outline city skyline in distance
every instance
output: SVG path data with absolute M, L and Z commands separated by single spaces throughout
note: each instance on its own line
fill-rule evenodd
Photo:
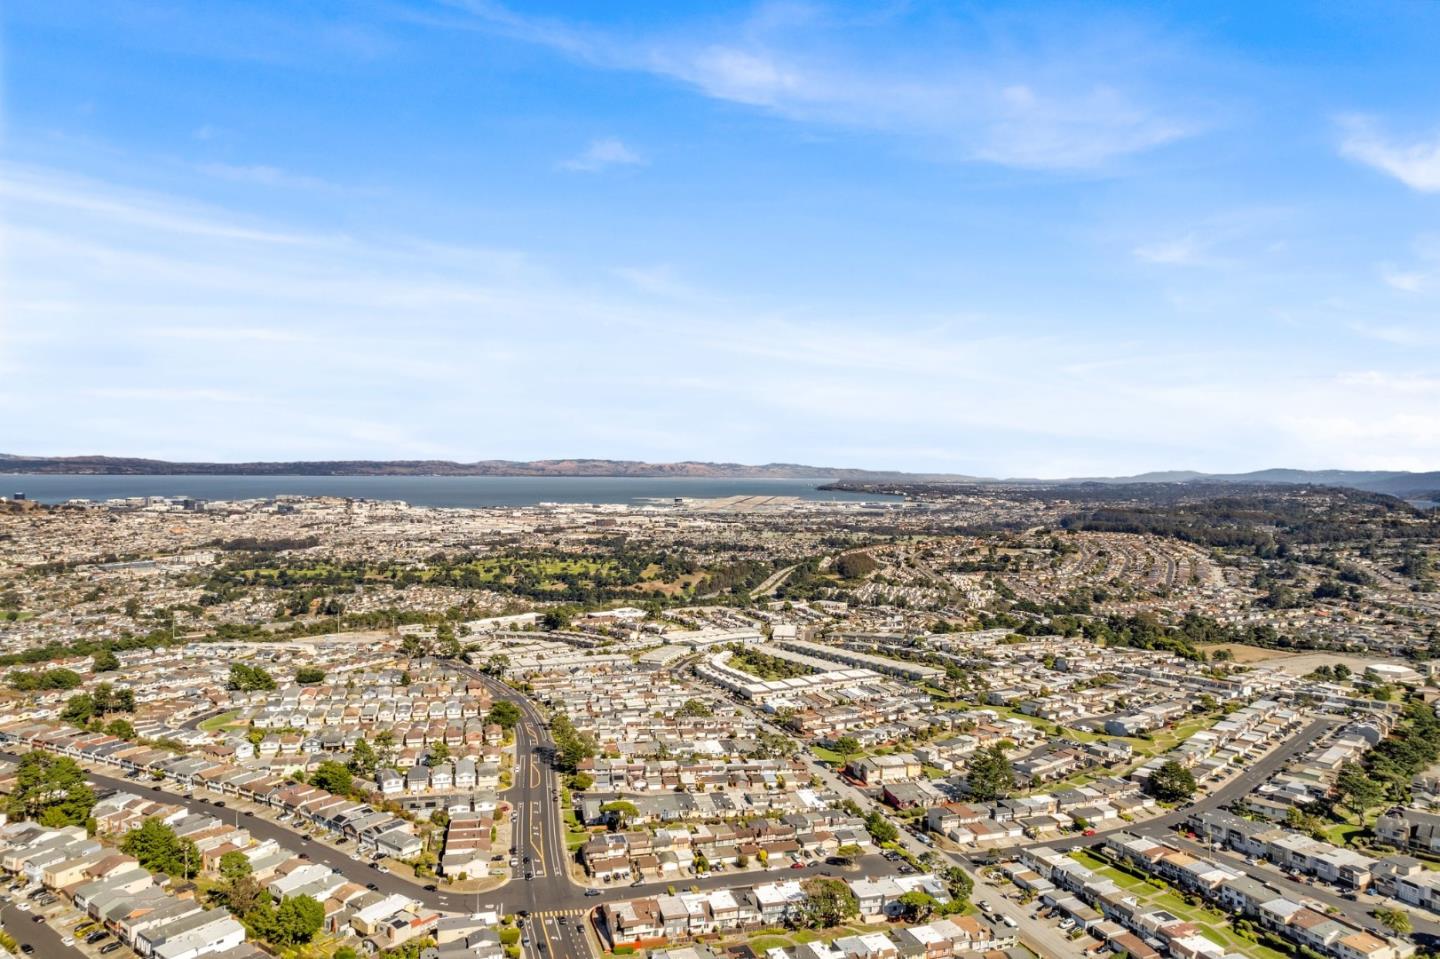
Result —
M 657 4 L 598 14 L 580 5 L 419 4 L 152 8 L 20 1 L 6 10 L 0 388 L 9 450 L 211 461 L 582 456 L 655 462 L 810 463 L 969 476 L 1121 476 L 1184 465 L 1228 473 L 1270 466 L 1427 471 L 1440 465 L 1440 258 L 1434 233 L 1440 180 L 1440 115 L 1424 82 L 1440 32 L 1440 11 L 1427 6 L 1213 5 L 1204 10 L 912 5 L 877 12 L 841 4 L 739 4 L 690 13 Z

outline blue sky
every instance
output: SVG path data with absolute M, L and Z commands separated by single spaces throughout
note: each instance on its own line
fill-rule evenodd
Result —
M 804 463 L 1003 475 L 1094 475 L 1166 468 L 1237 470 L 1269 466 L 1440 469 L 1440 4 L 543 3 L 371 0 L 313 4 L 11 0 L 0 21 L 2 285 L 0 289 L 0 452 L 122 454 L 194 459 L 595 457 Z

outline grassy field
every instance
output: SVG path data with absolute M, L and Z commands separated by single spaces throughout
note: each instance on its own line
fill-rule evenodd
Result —
M 245 725 L 234 723 L 239 715 L 239 710 L 232 710 L 209 718 L 201 722 L 198 727 L 202 731 L 213 732 L 232 725 Z

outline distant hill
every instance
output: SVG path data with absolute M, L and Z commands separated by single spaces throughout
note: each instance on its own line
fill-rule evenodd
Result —
M 989 478 L 955 474 L 932 474 L 781 463 L 756 465 L 687 461 L 669 463 L 583 458 L 526 461 L 484 460 L 467 463 L 441 460 L 388 460 L 286 461 L 234 463 L 182 462 L 107 456 L 43 457 L 0 454 L 0 474 L 30 473 L 41 474 L 176 475 L 445 476 L 687 477 L 710 478 L 811 478 L 857 482 L 908 482 L 1060 486 L 1084 483 L 1113 484 L 1159 483 L 1186 484 L 1324 485 L 1345 487 L 1405 497 L 1440 497 L 1440 472 L 1268 469 L 1242 473 L 1208 473 L 1191 470 L 1156 471 L 1131 476 L 1052 479 L 1028 478 Z
M 149 459 L 103 456 L 43 457 L 0 454 L 0 474 L 179 475 L 437 476 L 680 477 L 721 478 L 812 478 L 865 481 L 914 479 L 916 474 L 778 463 L 758 465 L 699 462 L 652 463 L 626 460 L 570 459 L 526 461 L 486 460 L 467 463 L 439 460 L 368 461 L 364 460 L 221 463 L 197 462 L 174 462 Z M 945 476 L 943 480 L 978 481 L 972 477 Z

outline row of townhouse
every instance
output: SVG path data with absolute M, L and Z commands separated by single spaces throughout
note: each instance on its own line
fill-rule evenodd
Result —
M 689 939 L 699 936 L 782 924 L 799 916 L 806 907 L 808 898 L 803 880 L 782 880 L 748 886 L 647 897 L 607 904 L 600 908 L 601 927 L 612 947 Z M 856 896 L 863 921 L 873 922 L 896 918 L 903 909 L 899 901 L 907 892 L 925 891 L 942 903 L 949 902 L 944 882 L 929 874 L 871 880 L 866 877 L 844 880 Z
M 405 794 L 417 795 L 429 792 L 442 793 L 494 792 L 500 787 L 500 762 L 477 762 L 469 757 L 453 762 L 444 762 L 431 766 L 420 763 L 410 766 L 403 774 L 396 769 L 383 767 L 376 771 L 376 786 L 382 795 L 389 798 Z
M 635 807 L 635 814 L 626 818 L 632 824 L 727 821 L 758 816 L 778 816 L 821 810 L 832 804 L 830 797 L 807 787 L 791 788 L 754 792 L 679 792 L 638 795 L 626 793 L 605 793 L 593 789 L 575 797 L 577 814 L 585 825 L 606 825 L 612 820 L 604 807 L 610 800 L 623 799 Z
M 592 790 L 597 792 L 634 793 L 674 792 L 679 791 L 702 792 L 718 790 L 772 790 L 785 787 L 786 783 L 803 783 L 809 779 L 810 774 L 805 764 L 798 760 L 776 759 L 753 759 L 738 761 L 629 760 L 603 757 L 586 758 L 578 768 L 592 777 Z
M 1004 926 L 976 916 L 952 916 L 898 929 L 841 936 L 829 941 L 817 940 L 791 948 L 773 947 L 765 952 L 766 959 L 907 959 L 943 959 L 973 954 L 1008 957 L 1031 954 L 1016 951 L 1018 940 L 1016 934 Z M 698 944 L 652 950 L 651 959 L 721 959 L 707 945 Z
M 1273 699 L 1258 701 L 1229 715 L 1209 728 L 1197 731 L 1166 753 L 1151 758 L 1129 773 L 1136 781 L 1145 782 L 1165 763 L 1173 760 L 1189 770 L 1199 784 L 1212 782 L 1255 760 L 1277 743 L 1291 736 L 1300 729 L 1306 718 L 1304 713 L 1288 707 Z
M 1279 936 L 1336 959 L 1400 959 L 1414 953 L 1414 945 L 1401 940 L 1384 940 L 1339 915 L 1330 915 L 1285 897 L 1280 891 L 1226 864 L 1194 856 L 1153 839 L 1123 833 L 1106 840 L 1108 854 L 1140 871 L 1160 877 L 1235 914 L 1249 919 Z
M 296 727 L 285 721 L 267 722 L 258 717 L 251 721 L 255 729 L 276 730 L 262 739 L 260 754 L 328 752 L 351 749 L 361 738 L 372 739 L 386 731 L 397 747 L 419 748 L 442 742 L 453 748 L 467 748 L 475 752 L 486 746 L 496 746 L 503 741 L 503 728 L 479 718 L 463 719 L 439 718 L 421 722 L 383 723 L 372 726 L 345 725 L 324 728 L 310 727 Z M 267 743 L 277 744 L 272 749 Z
M 8 724 L 0 727 L 0 743 L 39 749 L 83 761 L 112 766 L 127 773 L 146 773 L 188 788 L 203 788 L 252 801 L 354 839 L 359 849 L 406 860 L 419 854 L 424 845 L 407 821 L 310 785 L 289 782 L 281 777 L 142 746 L 109 736 L 44 724 Z
M 641 830 L 597 834 L 581 848 L 581 859 L 592 877 L 614 880 L 642 877 L 666 878 L 688 874 L 700 862 L 733 866 L 745 861 L 758 862 L 762 853 L 768 861 L 778 863 L 783 857 L 821 857 L 834 854 L 843 847 L 854 846 L 866 852 L 874 849 L 863 819 L 833 810 L 819 813 L 790 815 L 779 820 L 759 819 L 733 824 L 702 824 L 691 827 L 658 829 L 653 832 Z
M 368 727 L 428 723 L 440 721 L 461 722 L 466 720 L 481 721 L 491 706 L 489 698 L 462 698 L 428 701 L 416 698 L 392 701 L 353 701 L 305 706 L 269 705 L 256 710 L 251 718 L 252 725 L 264 729 L 296 728 L 301 729 L 318 729 L 328 727 Z
M 87 836 L 82 827 L 47 828 L 27 821 L 0 826 L 0 867 L 64 896 L 142 957 L 161 959 L 196 959 L 210 955 L 219 959 L 261 959 L 264 954 L 246 942 L 245 928 L 223 908 L 206 909 L 193 899 L 166 891 L 134 858 L 119 854 Z
M 1138 816 L 1156 807 L 1155 800 L 1141 792 L 1139 785 L 1131 780 L 1107 777 L 1074 788 L 986 803 L 945 803 L 926 809 L 926 828 L 962 846 L 992 847 L 1011 844 L 1024 838 L 1042 839 L 1079 827 L 1101 829 Z
M 1336 846 L 1270 823 L 1253 821 L 1222 811 L 1209 811 L 1190 815 L 1187 826 L 1206 840 L 1255 858 L 1267 859 L 1290 871 L 1313 876 L 1347 891 L 1369 890 L 1393 897 L 1407 904 L 1440 913 L 1440 874 L 1427 868 L 1419 859 L 1405 854 L 1374 857 L 1353 849 Z M 1377 821 L 1376 834 L 1392 844 L 1404 848 L 1401 832 L 1409 822 L 1394 809 Z

